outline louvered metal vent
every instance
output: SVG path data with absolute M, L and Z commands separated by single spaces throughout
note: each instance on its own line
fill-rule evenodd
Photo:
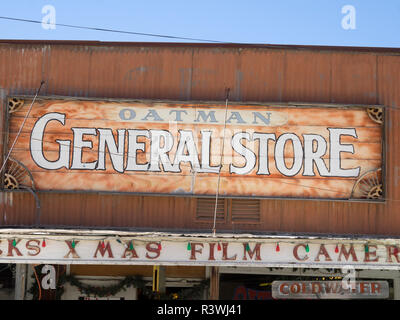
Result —
M 241 223 L 256 223 L 260 222 L 260 200 L 242 199 L 232 199 L 231 208 L 231 214 L 232 222 Z
M 197 198 L 196 203 L 196 216 L 197 220 L 206 221 L 213 221 L 214 219 L 215 203 L 215 199 L 211 198 Z M 216 216 L 216 222 L 225 222 L 226 212 L 226 199 L 218 199 L 217 211 Z

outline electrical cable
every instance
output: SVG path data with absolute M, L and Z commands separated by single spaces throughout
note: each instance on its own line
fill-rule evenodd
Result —
M 218 200 L 220 181 L 220 175 L 222 168 L 222 162 L 224 151 L 225 134 L 228 105 L 229 96 L 230 88 L 227 88 L 226 91 L 225 112 L 224 121 L 224 125 L 222 139 L 222 145 L 220 155 L 220 170 L 218 171 L 218 175 L 217 186 L 214 212 L 213 223 L 213 227 L 212 232 L 214 237 L 215 237 L 216 231 L 216 219 Z
M 216 40 L 185 37 L 178 36 L 159 34 L 148 33 L 120 30 L 103 28 L 83 26 L 47 22 L 46 25 L 50 25 L 57 26 L 72 28 L 89 30 L 96 31 L 108 32 L 135 35 L 151 37 L 166 38 L 170 39 L 185 40 L 196 41 L 216 43 L 231 43 L 229 42 L 220 41 Z M 1 16 L 0 15 L 0 19 L 7 20 L 23 22 L 41 24 L 44 22 L 37 20 L 35 20 L 18 18 Z
M 37 275 L 36 269 L 37 268 L 35 267 L 39 265 L 33 265 L 33 269 L 37 283 L 38 284 L 39 294 L 38 300 L 41 300 L 41 285 Z
M 20 127 L 16 137 L 12 145 L 11 146 L 9 151 L 0 169 L 0 173 L 2 172 L 14 147 L 21 133 L 27 119 L 31 111 L 33 105 L 39 93 L 41 88 L 44 83 L 44 81 L 42 80 L 39 87 L 36 92 L 36 93 L 28 110 L 27 113 L 24 118 L 23 122 Z

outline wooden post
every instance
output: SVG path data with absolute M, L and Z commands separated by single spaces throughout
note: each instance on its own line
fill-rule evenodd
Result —
M 166 267 L 164 266 L 160 266 L 159 271 L 159 291 L 161 294 L 165 294 L 166 292 Z
M 25 296 L 26 285 L 27 265 L 25 264 L 16 264 L 16 269 L 15 290 L 15 300 L 24 300 Z
M 216 267 L 212 266 L 210 272 L 210 295 L 209 299 L 212 300 L 218 300 L 219 298 L 219 282 L 220 278 L 219 273 L 219 267 Z
M 393 279 L 394 295 L 393 300 L 400 300 L 400 278 L 395 278 Z
M 165 293 L 166 291 L 166 276 L 165 278 L 166 270 L 165 272 L 166 268 L 165 266 L 154 265 L 153 268 L 153 292 L 157 292 L 161 294 Z

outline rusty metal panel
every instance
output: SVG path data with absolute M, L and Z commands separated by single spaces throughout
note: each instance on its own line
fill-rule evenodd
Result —
M 1 71 L 0 78 L 0 86 L 8 91 L 7 94 L 34 94 L 43 76 L 43 71 L 42 67 L 46 58 L 45 54 L 46 46 L 10 46 L 0 45 L 0 67 Z
M 133 98 L 134 97 L 148 99 L 179 99 L 184 100 L 190 98 L 190 91 L 185 87 L 188 81 L 185 77 L 185 70 L 190 68 L 192 60 L 192 50 L 175 50 L 159 48 L 155 49 L 143 47 L 144 48 L 112 48 L 91 50 L 90 66 L 88 88 L 89 96 L 106 97 Z M 103 66 L 111 66 L 111 68 L 106 68 Z
M 379 233 L 385 233 L 389 232 L 395 234 L 399 234 L 400 218 L 397 214 L 400 210 L 400 165 L 399 161 L 400 155 L 400 151 L 398 147 L 400 143 L 400 61 L 399 56 L 382 55 L 378 57 L 377 83 L 378 97 L 380 103 L 384 103 L 387 107 L 387 115 L 386 119 L 387 123 L 386 130 L 386 164 L 387 194 L 388 202 L 386 207 L 381 210 L 375 212 L 371 212 L 370 217 L 370 222 L 377 227 Z
M 257 226 L 237 225 L 222 225 L 222 230 L 277 232 L 397 235 L 400 227 L 399 204 L 400 194 L 399 143 L 400 71 L 399 49 L 313 47 L 303 46 L 256 46 L 181 44 L 131 44 L 80 42 L 0 41 L 0 87 L 9 95 L 33 95 L 42 79 L 46 81 L 41 94 L 50 95 L 139 99 L 214 100 L 224 100 L 226 87 L 231 89 L 232 99 L 240 101 L 273 102 L 300 102 L 358 104 L 377 104 L 386 106 L 385 166 L 386 172 L 386 200 L 385 204 L 324 201 L 278 200 L 262 200 L 262 224 Z M 48 193 L 39 193 L 42 224 L 58 226 L 99 226 L 108 228 L 198 229 L 207 227 L 195 223 L 190 200 L 178 197 L 146 197 L 122 195 Z M 1 225 L 31 225 L 35 223 L 35 200 L 29 192 L 15 192 L 1 195 Z
M 280 102 L 284 101 L 283 97 L 286 57 L 284 50 L 256 50 L 242 49 L 239 56 L 234 71 L 234 81 L 232 81 L 231 91 L 235 99 L 243 101 L 267 101 Z
M 193 51 L 193 62 L 190 70 L 186 71 L 190 73 L 191 83 L 191 98 L 194 100 L 203 100 L 205 96 L 207 100 L 212 100 L 216 101 L 225 99 L 226 95 L 226 88 L 230 88 L 232 93 L 230 98 L 235 101 L 240 101 L 240 52 L 236 50 L 230 50 L 222 48 L 214 48 L 212 49 L 198 49 Z
M 46 81 L 44 88 L 45 92 L 50 92 L 53 94 L 62 94 L 72 96 L 87 96 L 89 84 L 91 63 L 89 63 L 91 54 L 90 48 L 84 46 L 82 47 L 71 47 L 58 46 L 54 47 L 49 47 L 45 48 L 45 52 L 46 58 L 43 64 L 43 69 L 45 70 L 45 74 L 43 80 Z
M 377 85 L 376 70 L 377 58 L 375 55 L 367 54 L 349 54 L 333 53 L 331 70 L 332 74 L 331 95 L 331 102 L 338 103 L 358 103 L 375 104 L 377 101 Z
M 286 101 L 302 101 L 307 102 L 311 101 L 326 102 L 331 102 L 330 98 L 332 81 L 331 66 L 332 54 L 328 52 L 314 52 L 310 51 L 306 52 L 302 51 L 287 51 L 285 54 L 285 65 L 283 79 L 283 96 Z M 298 81 L 301 77 L 302 81 Z

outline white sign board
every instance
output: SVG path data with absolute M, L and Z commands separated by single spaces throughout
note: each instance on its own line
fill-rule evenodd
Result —
M 207 238 L 163 237 L 133 237 L 127 238 L 107 237 L 103 239 L 78 238 L 53 236 L 43 239 L 26 236 L 22 238 L 8 238 L 0 240 L 0 263 L 97 264 L 142 264 L 175 265 L 243 266 L 300 267 L 334 268 L 348 265 L 368 269 L 400 269 L 399 245 L 393 241 L 380 242 L 376 241 L 320 239 L 231 239 L 212 237 Z

